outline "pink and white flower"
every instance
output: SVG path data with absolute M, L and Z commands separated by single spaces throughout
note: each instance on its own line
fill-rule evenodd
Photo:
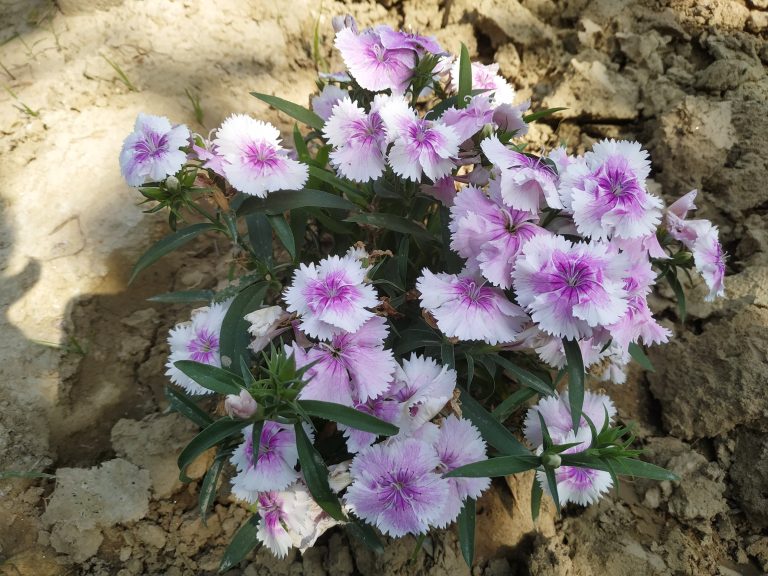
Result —
M 294 466 L 299 462 L 294 428 L 270 421 L 265 421 L 260 438 L 258 454 L 254 455 L 253 446 L 253 424 L 243 429 L 244 441 L 237 447 L 229 460 L 236 468 L 238 473 L 232 480 L 232 492 L 235 497 L 250 502 L 255 502 L 259 492 L 282 490 L 299 478 Z
M 500 131 L 514 134 L 514 136 L 518 138 L 528 133 L 528 125 L 524 119 L 524 114 L 530 107 L 530 99 L 517 105 L 506 103 L 498 105 L 494 110 L 492 119 Z
M 224 407 L 226 412 L 229 416 L 241 419 L 248 419 L 257 411 L 258 406 L 255 400 L 247 390 L 243 389 L 238 395 L 230 394 L 226 396 Z
M 712 225 L 700 234 L 693 245 L 694 264 L 709 288 L 709 292 L 705 298 L 706 301 L 711 301 L 718 297 L 724 297 L 725 255 L 719 240 L 718 228 Z
M 409 47 L 401 47 L 387 48 L 380 33 L 375 30 L 368 29 L 358 34 L 355 30 L 346 27 L 337 32 L 335 39 L 335 46 L 341 53 L 343 59 L 349 71 L 362 88 L 376 92 L 389 89 L 396 93 L 403 93 L 407 88 L 413 75 L 413 69 L 416 63 L 416 52 Z
M 558 209 L 563 208 L 556 186 L 557 177 L 552 168 L 540 159 L 531 157 L 509 149 L 494 135 L 481 141 L 481 148 L 485 156 L 500 170 L 500 182 L 501 196 L 507 205 L 518 210 L 538 213 L 542 198 L 548 207 Z
M 456 371 L 445 365 L 438 364 L 434 359 L 417 355 L 413 352 L 409 359 L 403 359 L 402 366 L 398 366 L 388 396 L 397 401 L 401 407 L 401 417 L 398 423 L 401 430 L 400 437 L 407 435 L 435 417 L 449 401 L 452 397 L 456 384 L 457 375 Z
M 342 175 L 354 181 L 363 182 L 379 178 L 385 169 L 385 157 L 387 138 L 381 116 L 376 112 L 367 113 L 346 96 L 336 104 L 324 128 L 324 135 L 335 149 L 331 152 L 330 159 Z
M 312 98 L 312 108 L 315 113 L 327 122 L 333 112 L 333 108 L 342 100 L 349 96 L 348 91 L 342 89 L 332 84 L 327 84 L 323 89 L 319 95 Z
M 574 244 L 560 236 L 540 234 L 529 239 L 517 260 L 513 274 L 513 284 L 519 304 L 530 313 L 532 318 L 543 331 L 560 338 L 577 339 L 592 336 L 594 328 L 615 323 L 625 314 L 628 306 L 628 295 L 624 287 L 625 272 L 628 267 L 625 257 L 605 244 L 596 243 L 588 244 L 584 243 Z
M 445 176 L 430 184 L 421 184 L 421 192 L 426 195 L 431 196 L 446 206 L 452 206 L 455 198 L 457 194 L 455 182 L 452 176 Z
M 288 157 L 288 151 L 280 145 L 280 133 L 273 125 L 246 116 L 236 114 L 229 117 L 217 131 L 214 143 L 221 158 L 224 175 L 233 187 L 244 193 L 260 197 L 266 197 L 267 193 L 279 190 L 297 190 L 302 188 L 308 179 L 308 166 Z
M 452 233 L 451 248 L 467 260 L 468 266 L 473 269 L 480 269 L 484 277 L 497 286 L 507 290 L 512 284 L 511 274 L 517 257 L 523 246 L 530 238 L 544 230 L 536 224 L 538 217 L 529 212 L 512 209 L 503 204 L 498 185 L 491 185 L 489 198 L 479 189 L 473 186 L 467 186 L 458 194 L 451 210 L 450 229 Z
M 217 367 L 222 367 L 219 351 L 219 340 L 222 323 L 231 302 L 229 301 L 214 304 L 194 310 L 190 321 L 177 324 L 169 333 L 168 341 L 170 348 L 170 352 L 166 366 L 166 374 L 172 382 L 192 394 L 211 394 L 212 391 L 200 385 L 190 378 L 175 366 L 175 362 L 182 360 L 189 360 Z
M 251 324 L 247 330 L 253 339 L 249 347 L 253 352 L 258 352 L 265 348 L 270 341 L 278 335 L 288 329 L 288 327 L 280 328 L 281 323 L 285 322 L 290 316 L 279 306 L 269 306 L 254 311 L 246 315 L 244 319 Z
M 385 394 L 377 398 L 368 400 L 364 402 L 359 402 L 354 405 L 354 408 L 359 411 L 376 417 L 392 424 L 398 425 L 401 419 L 401 411 L 399 403 Z M 350 453 L 354 454 L 371 445 L 377 438 L 376 434 L 359 430 L 342 424 L 336 424 L 340 431 L 341 430 L 346 438 L 347 449 Z
M 307 372 L 308 381 L 300 393 L 301 398 L 334 402 L 348 406 L 353 406 L 378 397 L 387 391 L 397 366 L 391 351 L 384 349 L 384 340 L 387 335 L 388 329 L 385 318 L 373 316 L 354 332 L 340 332 L 333 335 L 330 342 L 321 342 L 306 351 L 293 344 L 292 352 L 299 367 L 316 362 Z
M 419 118 L 416 112 L 402 99 L 394 98 L 381 107 L 380 114 L 383 120 L 389 140 L 394 142 L 388 156 L 389 163 L 395 173 L 409 180 L 420 182 L 422 173 L 434 182 L 450 174 L 454 167 L 452 159 L 457 155 L 461 139 L 454 129 L 441 123 Z
M 448 337 L 456 337 L 463 340 L 481 340 L 491 344 L 506 343 L 514 341 L 518 335 L 527 317 L 520 307 L 509 301 L 500 289 L 485 285 L 485 281 L 471 274 L 465 273 L 459 275 L 440 273 L 436 275 L 425 268 L 417 282 L 417 288 L 421 294 L 421 306 L 430 312 L 434 317 L 440 330 Z
M 470 421 L 450 415 L 441 423 L 438 437 L 435 446 L 440 462 L 438 468 L 439 473 L 445 474 L 462 466 L 487 459 L 486 446 L 478 430 Z M 460 512 L 464 502 L 468 498 L 479 498 L 490 485 L 490 478 L 448 478 L 449 493 L 440 516 L 432 522 L 438 527 L 445 527 L 454 521 Z
M 293 282 L 284 294 L 288 312 L 301 314 L 301 329 L 310 336 L 328 340 L 335 334 L 342 332 L 354 332 L 375 314 L 368 309 L 379 305 L 375 289 L 365 282 L 366 268 L 355 258 L 348 256 L 342 257 L 330 256 L 319 263 L 301 264 L 294 274 Z
M 415 439 L 406 439 L 389 443 L 381 443 L 364 449 L 353 459 L 350 470 L 353 481 L 346 493 L 346 503 L 358 517 L 378 527 L 383 533 L 395 537 L 411 534 L 425 533 L 441 516 L 449 490 L 449 483 L 436 472 L 441 462 L 435 448 L 425 442 Z
M 472 84 L 472 90 L 484 89 L 489 90 L 488 95 L 492 97 L 494 104 L 512 104 L 515 96 L 515 91 L 502 76 L 498 74 L 499 66 L 497 63 L 487 65 L 477 62 L 471 62 Z M 457 57 L 451 68 L 451 78 L 450 87 L 454 92 L 458 90 L 458 84 L 460 61 Z
M 471 138 L 486 125 L 494 121 L 495 113 L 489 97 L 475 96 L 466 107 L 462 108 L 451 107 L 446 110 L 441 117 L 441 121 L 446 125 L 454 129 L 458 135 L 461 143 Z
M 565 203 L 572 208 L 574 220 L 579 233 L 595 240 L 606 239 L 615 236 L 622 238 L 640 238 L 654 233 L 661 219 L 662 201 L 648 192 L 645 183 L 650 170 L 648 155 L 637 142 L 604 140 L 595 144 L 590 152 L 585 155 L 583 161 L 572 164 L 563 176 L 561 183 L 561 194 L 569 199 Z
M 573 433 L 573 424 L 571 416 L 569 394 L 566 392 L 558 396 L 550 396 L 541 398 L 536 405 L 529 409 L 526 415 L 524 423 L 524 433 L 527 440 L 534 446 L 539 446 L 543 444 L 543 435 L 539 415 L 541 415 L 552 439 L 557 444 L 565 444 L 564 439 L 569 433 Z M 590 419 L 598 431 L 605 425 L 607 413 L 609 422 L 616 415 L 616 409 L 611 399 L 606 395 L 585 390 L 579 429 L 590 431 L 585 415 Z
M 186 162 L 187 154 L 179 149 L 189 144 L 190 132 L 184 124 L 173 126 L 167 118 L 140 113 L 135 121 L 134 130 L 124 141 L 120 155 L 120 163 L 122 175 L 130 186 L 140 186 L 148 181 L 159 181 L 177 172 Z

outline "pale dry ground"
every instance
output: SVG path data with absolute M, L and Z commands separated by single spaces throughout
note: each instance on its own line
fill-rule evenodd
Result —
M 0 471 L 66 467 L 53 497 L 53 481 L 0 481 L 0 574 L 209 574 L 244 513 L 222 497 L 207 529 L 194 511 L 197 483 L 183 489 L 175 480 L 175 454 L 193 431 L 174 418 L 161 415 L 165 333 L 187 309 L 152 307 L 143 300 L 154 292 L 208 285 L 226 269 L 226 259 L 209 246 L 195 245 L 147 274 L 126 290 L 127 273 L 137 255 L 163 228 L 162 217 L 143 216 L 136 194 L 120 180 L 117 153 L 138 111 L 162 114 L 204 133 L 232 111 L 274 120 L 287 135 L 291 124 L 247 94 L 254 89 L 304 103 L 315 86 L 311 43 L 319 2 L 79 0 L 0 2 L 0 140 L 2 212 L 0 216 L 0 303 Z M 651 355 L 660 370 L 648 379 L 635 370 L 626 388 L 610 388 L 623 418 L 636 420 L 651 459 L 682 474 L 681 486 L 627 483 L 620 494 L 585 512 L 572 509 L 555 525 L 551 509 L 536 532 L 527 517 L 529 478 L 497 486 L 481 504 L 478 574 L 757 574 L 768 571 L 768 463 L 765 352 L 768 347 L 767 169 L 768 97 L 765 0 L 637 1 L 392 0 L 379 3 L 322 3 L 324 46 L 330 47 L 329 15 L 351 11 L 363 25 L 385 23 L 436 32 L 445 48 L 455 51 L 461 41 L 484 60 L 497 59 L 503 73 L 534 106 L 568 106 L 564 122 L 539 126 L 530 136 L 534 147 L 565 141 L 576 151 L 603 137 L 638 138 L 654 157 L 654 185 L 669 200 L 693 187 L 702 189 L 701 212 L 718 223 L 729 254 L 728 303 L 699 305 L 700 291 L 689 299 L 689 325 L 667 349 Z M 414 542 L 389 547 L 386 558 L 374 560 L 339 532 L 308 554 L 278 562 L 263 554 L 240 574 L 466 574 L 451 532 L 434 535 L 416 566 L 407 563 Z M 653 300 L 668 326 L 680 325 L 664 291 Z M 206 127 L 197 125 L 185 89 L 201 96 Z M 117 64 L 137 90 L 129 89 L 104 57 Z M 122 495 L 119 506 L 105 505 L 111 490 Z

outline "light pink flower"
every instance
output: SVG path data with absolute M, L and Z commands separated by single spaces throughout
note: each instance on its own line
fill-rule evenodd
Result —
M 497 126 L 499 130 L 503 132 L 514 133 L 514 137 L 518 138 L 528 133 L 528 125 L 524 119 L 524 114 L 530 107 L 530 100 L 527 100 L 517 105 L 513 105 L 508 103 L 499 104 L 494 110 L 492 119 Z
M 495 285 L 508 289 L 512 283 L 511 275 L 515 261 L 523 245 L 534 235 L 544 231 L 535 223 L 539 218 L 531 213 L 509 208 L 503 204 L 498 186 L 491 185 L 489 198 L 479 189 L 472 186 L 465 186 L 457 196 L 451 211 L 450 229 L 452 233 L 451 248 L 467 260 L 468 265 L 473 268 L 479 268 L 485 278 Z
M 366 270 L 359 261 L 352 257 L 329 256 L 319 263 L 301 264 L 294 274 L 293 282 L 284 294 L 288 311 L 300 314 L 302 318 L 300 326 L 302 330 L 311 336 L 323 339 L 330 339 L 333 335 L 344 331 L 353 333 L 375 314 L 367 309 L 379 305 L 375 289 L 365 282 Z
M 259 492 L 281 490 L 293 483 L 298 477 L 295 467 L 298 461 L 295 432 L 294 428 L 270 421 L 265 421 L 261 435 L 258 454 L 253 454 L 253 424 L 243 429 L 244 442 L 237 447 L 230 458 L 231 463 L 236 467 L 238 473 L 232 480 L 232 492 L 237 498 L 250 502 L 255 502 Z
M 463 108 L 450 107 L 442 115 L 441 120 L 445 125 L 454 129 L 458 135 L 461 143 L 469 139 L 481 130 L 486 124 L 490 124 L 495 117 L 495 113 L 489 98 L 481 95 L 473 97 L 467 106 Z
M 444 176 L 436 181 L 432 184 L 421 184 L 421 192 L 436 199 L 444 205 L 449 207 L 452 206 L 457 193 L 454 179 L 450 176 Z
M 139 186 L 148 181 L 158 181 L 176 173 L 186 163 L 186 153 L 179 149 L 187 145 L 190 133 L 185 125 L 172 126 L 167 118 L 140 113 L 135 121 L 134 130 L 124 141 L 120 155 L 120 163 L 122 175 L 130 186 Z
M 436 416 L 451 398 L 456 385 L 457 372 L 447 366 L 439 364 L 432 358 L 418 356 L 413 352 L 409 359 L 403 359 L 402 367 L 398 366 L 396 370 L 393 384 L 387 396 L 397 401 L 401 407 L 401 417 L 398 425 L 400 429 L 400 437 L 408 435 Z
M 394 142 L 388 156 L 389 163 L 395 173 L 409 180 L 420 182 L 422 173 L 434 182 L 443 177 L 450 174 L 454 167 L 452 159 L 457 155 L 460 142 L 459 136 L 454 129 L 439 122 L 434 122 L 419 118 L 416 113 L 403 99 L 392 99 L 381 107 L 380 113 L 385 125 L 389 140 Z
M 348 91 L 342 89 L 332 84 L 327 84 L 319 95 L 312 98 L 312 110 L 325 121 L 328 121 L 332 114 L 334 106 L 349 95 Z
M 573 424 L 571 416 L 569 394 L 566 392 L 561 395 L 541 398 L 536 405 L 529 409 L 526 415 L 524 423 L 524 433 L 527 440 L 534 446 L 539 446 L 543 444 L 543 437 L 539 413 L 543 419 L 553 441 L 557 444 L 565 444 L 564 438 L 573 431 Z M 579 429 L 586 429 L 589 433 L 589 427 L 585 415 L 591 420 L 598 432 L 606 423 L 606 413 L 609 421 L 616 415 L 616 409 L 611 399 L 606 395 L 585 390 Z
M 293 190 L 302 189 L 308 178 L 308 166 L 288 157 L 288 151 L 280 146 L 280 132 L 273 126 L 245 115 L 231 115 L 217 131 L 214 143 L 221 158 L 224 175 L 233 187 L 242 192 L 260 197 L 266 197 L 267 193 L 278 190 Z
M 383 395 L 375 399 L 370 399 L 364 402 L 355 403 L 354 408 L 361 412 L 374 416 L 384 421 L 397 425 L 400 421 L 400 404 L 396 401 Z M 347 450 L 353 454 L 373 444 L 377 437 L 376 434 L 359 430 L 342 424 L 336 424 L 340 431 L 341 430 L 346 438 Z
M 711 225 L 708 230 L 701 233 L 696 240 L 693 246 L 694 263 L 709 289 L 709 294 L 705 297 L 705 301 L 711 301 L 718 297 L 724 297 L 725 256 L 720 243 L 717 227 Z
M 574 244 L 562 237 L 539 234 L 528 240 L 518 258 L 513 275 L 513 284 L 519 304 L 530 313 L 532 318 L 545 332 L 561 338 L 578 339 L 591 336 L 594 328 L 611 324 L 618 321 L 626 312 L 628 295 L 623 280 L 627 266 L 626 258 L 605 244 Z
M 298 367 L 317 362 L 307 371 L 308 381 L 300 393 L 301 398 L 328 401 L 353 406 L 378 397 L 387 390 L 397 366 L 391 351 L 383 349 L 388 330 L 385 319 L 377 316 L 368 319 L 355 333 L 340 332 L 333 335 L 330 342 L 322 342 L 305 351 L 294 344 L 293 351 Z
M 416 53 L 410 48 L 386 48 L 380 34 L 374 30 L 365 30 L 359 34 L 351 28 L 343 28 L 336 34 L 335 45 L 340 52 L 349 71 L 362 88 L 376 92 L 389 89 L 394 92 L 403 93 L 408 86 L 413 75 L 413 69 L 416 63 Z
M 440 462 L 437 470 L 444 474 L 465 465 L 486 460 L 486 444 L 483 440 L 478 430 L 470 421 L 450 415 L 441 423 L 438 437 L 435 446 Z M 464 502 L 468 498 L 479 498 L 490 485 L 490 478 L 448 478 L 449 493 L 440 517 L 433 521 L 435 526 L 444 527 L 453 522 L 460 512 Z
M 365 182 L 379 178 L 385 169 L 385 155 L 387 143 L 387 138 L 381 116 L 376 112 L 367 113 L 346 96 L 336 104 L 324 128 L 324 134 L 334 149 L 330 155 L 331 161 L 344 176 L 354 181 Z
M 230 394 L 226 396 L 224 408 L 226 412 L 229 416 L 245 419 L 249 418 L 256 412 L 258 407 L 256 402 L 248 391 L 244 389 L 240 391 L 239 395 Z
M 497 63 L 487 65 L 477 62 L 471 62 L 472 82 L 472 90 L 486 89 L 490 91 L 486 94 L 492 97 L 494 104 L 511 104 L 514 100 L 515 94 L 514 90 L 503 77 L 498 74 L 499 66 Z M 457 58 L 452 65 L 450 87 L 454 92 L 458 90 L 458 85 L 460 60 Z
M 381 443 L 364 449 L 353 459 L 350 469 L 353 480 L 346 493 L 346 502 L 357 516 L 379 528 L 382 532 L 394 537 L 424 533 L 440 518 L 449 490 L 448 481 L 435 472 L 440 463 L 437 452 L 431 445 L 416 439 L 406 439 L 389 443 Z
M 552 168 L 541 160 L 509 149 L 501 143 L 497 136 L 494 135 L 481 141 L 481 147 L 484 154 L 500 171 L 500 184 L 502 198 L 507 205 L 513 208 L 538 214 L 542 198 L 548 207 L 558 209 L 563 208 L 556 187 L 556 175 Z
M 596 240 L 605 239 L 615 236 L 622 238 L 638 238 L 653 234 L 661 219 L 662 201 L 648 192 L 645 184 L 650 168 L 647 151 L 642 150 L 638 142 L 603 140 L 594 145 L 592 151 L 585 154 L 583 163 L 573 163 L 561 180 L 561 195 L 569 197 L 575 223 L 580 234 Z
M 441 273 L 436 275 L 425 268 L 417 282 L 417 288 L 421 294 L 421 305 L 433 315 L 441 331 L 448 337 L 456 337 L 463 340 L 481 340 L 491 344 L 504 343 L 514 341 L 527 317 L 519 306 L 509 301 L 500 289 L 485 285 L 483 280 L 467 273 L 456 275 Z
M 219 340 L 222 323 L 231 301 L 221 302 L 205 307 L 194 310 L 190 321 L 178 324 L 169 332 L 168 342 L 170 347 L 170 352 L 166 367 L 166 374 L 172 382 L 192 394 L 212 394 L 211 390 L 199 385 L 176 367 L 175 362 L 182 360 L 189 360 L 217 367 L 222 367 L 219 351 Z

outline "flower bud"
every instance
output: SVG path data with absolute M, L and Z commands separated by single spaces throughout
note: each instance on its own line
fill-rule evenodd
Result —
M 168 176 L 165 181 L 165 185 L 168 190 L 174 192 L 179 190 L 180 184 L 179 180 L 174 176 Z
M 277 326 L 283 319 L 287 317 L 287 313 L 279 306 L 272 306 L 263 308 L 246 315 L 244 319 L 250 323 L 249 332 L 254 338 L 250 348 L 255 352 L 262 350 L 277 333 Z
M 560 455 L 551 453 L 546 453 L 542 455 L 542 464 L 549 467 L 554 468 L 559 468 L 561 465 L 561 459 Z
M 247 390 L 241 390 L 240 395 L 227 395 L 225 402 L 225 411 L 230 416 L 242 419 L 246 419 L 253 415 L 257 409 L 257 404 L 251 395 Z
M 358 31 L 356 22 L 353 16 L 348 14 L 343 16 L 334 16 L 332 19 L 332 25 L 335 32 L 339 32 L 345 28 L 351 28 L 356 34 Z

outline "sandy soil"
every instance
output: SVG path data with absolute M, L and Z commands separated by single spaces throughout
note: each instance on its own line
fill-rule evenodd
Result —
M 0 214 L 0 382 L 0 470 L 58 470 L 58 480 L 0 480 L 0 575 L 213 574 L 224 546 L 245 515 L 222 494 L 206 527 L 195 510 L 197 482 L 184 487 L 176 481 L 175 454 L 194 431 L 174 415 L 163 414 L 165 334 L 184 309 L 152 306 L 144 298 L 166 290 L 210 286 L 227 264 L 214 246 L 194 245 L 126 287 L 127 272 L 139 251 L 164 228 L 161 218 L 143 215 L 136 195 L 120 181 L 116 154 L 138 111 L 164 114 L 204 132 L 232 112 L 252 113 L 289 128 L 289 122 L 247 95 L 254 88 L 304 103 L 313 87 L 315 68 L 310 39 L 317 18 L 330 48 L 330 15 L 351 11 L 363 25 L 385 22 L 435 33 L 451 51 L 463 40 L 477 58 L 501 63 L 501 71 L 534 106 L 568 106 L 561 118 L 531 130 L 535 147 L 564 141 L 577 151 L 606 136 L 640 139 L 652 152 L 655 184 L 668 200 L 699 187 L 701 214 L 719 224 L 729 255 L 728 301 L 701 305 L 701 287 L 693 286 L 687 323 L 681 327 L 668 293 L 655 295 L 654 304 L 677 334 L 673 344 L 652 353 L 656 374 L 633 373 L 627 386 L 609 388 L 624 421 L 634 421 L 650 459 L 679 473 L 680 485 L 628 482 L 597 507 L 567 509 L 559 521 L 549 507 L 536 527 L 528 518 L 530 476 L 497 483 L 480 504 L 478 563 L 474 575 L 756 575 L 768 572 L 768 379 L 765 368 L 768 358 L 768 78 L 768 0 L 690 0 L 384 0 L 378 3 L 163 0 L 0 0 L 0 156 L 3 160 Z M 406 538 L 377 559 L 340 531 L 325 536 L 313 551 L 278 562 L 262 551 L 229 575 L 467 574 L 452 531 L 432 534 L 417 561 L 409 563 L 414 542 Z M 185 89 L 201 97 L 205 126 L 197 125 Z M 125 73 L 129 84 L 120 80 L 109 59 Z

